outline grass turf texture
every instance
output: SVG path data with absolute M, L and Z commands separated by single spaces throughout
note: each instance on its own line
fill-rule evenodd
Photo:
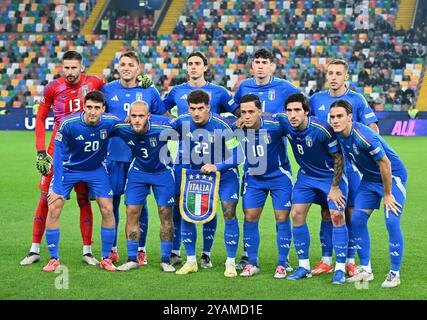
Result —
M 402 223 L 405 245 L 401 275 L 402 285 L 393 289 L 381 289 L 381 284 L 389 270 L 388 239 L 382 210 L 375 211 L 369 222 L 372 245 L 372 265 L 375 276 L 368 289 L 358 290 L 353 284 L 331 285 L 332 274 L 318 276 L 298 281 L 273 279 L 277 256 L 275 225 L 271 202 L 268 198 L 260 223 L 261 242 L 259 258 L 261 274 L 251 278 L 238 277 L 229 279 L 223 276 L 226 253 L 223 241 L 223 219 L 220 211 L 217 233 L 212 252 L 213 269 L 207 270 L 199 268 L 198 274 L 180 275 L 162 273 L 159 268 L 160 256 L 159 221 L 153 196 L 149 196 L 149 233 L 147 243 L 148 265 L 125 273 L 112 273 L 81 263 L 82 245 L 79 227 L 79 212 L 74 193 L 66 204 L 60 220 L 61 232 L 60 249 L 61 263 L 69 269 L 68 289 L 55 289 L 55 280 L 60 274 L 41 272 L 42 267 L 48 262 L 49 254 L 43 237 L 40 262 L 26 267 L 19 266 L 19 262 L 27 253 L 31 244 L 32 222 L 39 195 L 37 186 L 39 178 L 35 166 L 34 132 L 0 131 L 2 162 L 0 190 L 0 204 L 2 237 L 0 244 L 2 277 L 0 291 L 0 299 L 176 299 L 229 300 L 268 299 L 427 299 L 427 282 L 424 271 L 426 256 L 425 246 L 427 219 L 424 210 L 426 189 L 425 162 L 427 154 L 427 138 L 419 137 L 412 138 L 390 137 L 385 138 L 403 160 L 409 172 L 407 191 L 408 196 Z M 320 215 L 318 206 L 314 205 L 309 213 L 308 224 L 311 235 L 310 259 L 312 268 L 320 260 L 321 254 L 319 238 Z M 99 258 L 101 249 L 100 238 L 100 214 L 97 205 L 93 202 L 94 218 L 94 254 Z M 122 204 L 119 231 L 119 251 L 122 262 L 126 260 L 126 245 L 124 233 L 125 208 Z M 238 210 L 241 243 L 243 230 L 243 212 L 239 203 Z M 290 263 L 297 267 L 297 257 L 293 245 L 290 254 Z M 197 255 L 201 252 L 201 229 L 199 225 Z M 238 246 L 237 261 L 242 253 L 242 245 Z M 295 176 L 297 167 L 291 154 Z

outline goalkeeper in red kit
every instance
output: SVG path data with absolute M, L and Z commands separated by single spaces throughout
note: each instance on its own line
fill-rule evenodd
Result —
M 39 186 L 40 190 L 40 199 L 34 217 L 32 245 L 29 254 L 19 263 L 22 265 L 28 265 L 36 262 L 40 260 L 40 244 L 45 230 L 45 226 L 48 209 L 47 195 L 52 178 L 53 172 L 51 167 L 54 148 L 54 138 L 59 125 L 63 117 L 75 112 L 83 111 L 84 101 L 85 95 L 89 92 L 101 89 L 105 82 L 97 77 L 84 74 L 84 67 L 82 63 L 82 57 L 77 51 L 67 51 L 63 56 L 62 60 L 63 76 L 50 82 L 46 87 L 36 117 L 36 141 L 37 157 L 36 166 L 41 175 Z M 92 242 L 93 216 L 89 196 L 89 191 L 86 184 L 79 183 L 74 186 L 77 196 L 77 201 L 80 208 L 80 226 L 83 242 L 83 261 L 88 264 L 95 265 L 99 263 L 97 259 L 92 255 Z M 47 151 L 45 144 L 45 121 L 48 116 L 51 106 L 53 109 L 55 122 L 52 135 Z M 144 87 L 149 87 L 152 83 L 150 77 L 144 76 L 139 81 L 140 85 Z

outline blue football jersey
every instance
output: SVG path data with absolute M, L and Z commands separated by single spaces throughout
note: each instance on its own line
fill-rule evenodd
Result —
M 373 110 L 369 106 L 364 96 L 349 89 L 346 90 L 344 94 L 338 97 L 334 97 L 329 94 L 329 89 L 323 91 L 315 93 L 310 97 L 309 101 L 311 112 L 311 114 L 325 121 L 330 122 L 329 115 L 330 107 L 333 102 L 340 100 L 345 100 L 351 103 L 353 110 L 353 120 L 367 125 L 378 122 L 378 120 Z
M 295 158 L 300 167 L 301 172 L 310 176 L 319 178 L 328 179 L 333 177 L 334 157 L 331 155 L 340 152 L 340 147 L 335 134 L 332 128 L 327 122 L 323 121 L 316 117 L 308 116 L 308 124 L 306 129 L 302 130 L 297 130 L 291 126 L 285 113 L 280 113 L 275 115 L 282 127 L 292 147 Z
M 165 139 L 161 136 L 163 131 L 168 130 L 172 130 L 172 128 L 169 124 L 170 119 L 166 117 L 152 115 L 149 120 L 148 125 L 148 130 L 145 134 L 141 135 L 135 132 L 129 123 L 119 123 L 115 125 L 112 134 L 113 137 L 118 137 L 123 140 L 125 144 L 129 147 L 132 152 L 134 159 L 131 166 L 139 170 L 146 172 L 157 172 L 172 166 L 170 155 L 167 145 L 167 139 Z
M 242 97 L 247 94 L 256 94 L 260 99 L 263 112 L 267 112 L 273 114 L 285 111 L 285 103 L 289 96 L 296 93 L 301 93 L 300 89 L 299 89 L 291 83 L 283 79 L 275 77 L 271 77 L 269 83 L 262 85 L 257 85 L 255 79 L 256 78 L 250 78 L 241 82 L 235 94 L 234 99 L 237 107 Z
M 91 126 L 85 123 L 83 116 L 85 112 L 79 112 L 63 118 L 62 122 L 55 137 L 54 166 L 54 174 L 57 178 L 62 176 L 63 169 L 83 171 L 93 170 L 99 167 L 106 158 L 108 142 L 111 132 L 114 126 L 119 120 L 116 116 L 109 114 L 102 114 L 100 120 L 95 126 Z
M 349 136 L 346 138 L 341 134 L 337 134 L 337 136 L 344 154 L 351 159 L 363 175 L 363 179 L 367 179 L 369 181 L 382 182 L 381 175 L 377 161 L 381 159 L 386 155 L 391 163 L 392 175 L 401 177 L 406 179 L 407 173 L 404 165 L 397 154 L 393 150 L 384 140 L 381 136 L 368 127 L 360 123 L 355 122 Z
M 116 115 L 120 120 L 124 120 L 128 114 L 131 104 L 136 101 L 144 101 L 148 104 L 150 113 L 162 115 L 167 111 L 165 107 L 158 91 L 154 86 L 147 88 L 136 87 L 130 88 L 123 87 L 120 82 L 120 80 L 115 80 L 105 85 L 101 89 L 105 96 L 106 112 Z M 110 144 L 108 148 L 108 156 L 110 160 L 125 162 L 131 162 L 132 158 L 131 151 L 120 138 L 115 137 L 110 140 Z
M 204 86 L 200 87 L 194 87 L 186 83 L 173 87 L 169 93 L 167 93 L 163 101 L 164 101 L 165 107 L 169 110 L 175 106 L 177 106 L 178 112 L 178 116 L 184 114 L 188 113 L 188 107 L 187 98 L 191 91 L 198 90 L 202 90 L 208 93 L 210 97 L 210 112 L 218 114 L 225 112 L 233 112 L 235 108 L 233 98 L 230 92 L 224 88 L 220 86 L 207 82 Z
M 286 171 L 290 172 L 291 169 L 287 153 L 286 146 L 282 141 L 284 136 L 284 132 L 279 122 L 275 117 L 267 116 L 261 116 L 261 122 L 259 130 L 247 129 L 249 130 L 236 130 L 235 132 L 239 141 L 243 148 L 245 156 L 244 171 L 251 175 L 253 175 L 260 179 L 272 179 L 283 175 Z
M 182 151 L 185 156 L 181 164 L 188 165 L 192 169 L 199 169 L 206 164 L 215 164 L 218 170 L 223 173 L 232 168 L 237 167 L 238 163 L 243 160 L 243 153 L 237 139 L 234 134 L 229 125 L 225 122 L 223 118 L 216 114 L 211 113 L 208 121 L 204 126 L 199 126 L 194 122 L 189 114 L 184 114 L 171 121 L 171 125 L 178 133 L 180 142 L 182 142 Z

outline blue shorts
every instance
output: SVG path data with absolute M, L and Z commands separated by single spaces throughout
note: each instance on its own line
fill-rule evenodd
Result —
M 263 208 L 269 192 L 270 192 L 274 210 L 291 210 L 292 188 L 293 190 L 292 176 L 290 172 L 286 171 L 282 176 L 270 179 L 260 179 L 252 175 L 245 174 L 242 180 L 242 185 L 243 209 L 258 208 Z
M 347 207 L 354 207 L 355 200 L 362 176 L 360 172 L 353 169 L 349 169 L 348 171 L 347 169 L 347 175 L 349 184 L 348 185 L 348 190 Z
M 64 168 L 63 171 L 62 181 L 59 179 L 53 178 L 51 184 L 51 188 L 55 193 L 63 195 L 67 199 L 69 199 L 71 190 L 76 183 L 82 182 L 86 183 L 89 189 L 91 196 L 105 198 L 113 198 L 113 192 L 111 188 L 109 179 L 106 167 L 102 165 L 97 168 L 97 169 L 89 171 L 84 171 L 72 170 Z
M 129 171 L 125 191 L 125 205 L 145 205 L 147 196 L 150 194 L 150 189 L 152 188 L 158 206 L 175 206 L 175 198 L 174 189 L 175 181 L 172 169 L 167 169 L 154 173 L 141 171 L 132 166 Z
M 292 197 L 292 204 L 298 204 L 313 203 L 318 204 L 324 207 L 328 207 L 332 210 L 338 210 L 333 201 L 327 199 L 332 183 L 332 179 L 324 179 L 312 177 L 302 173 L 300 170 L 298 173 L 297 180 L 294 186 Z M 339 186 L 344 196 L 347 197 L 348 191 L 348 183 L 347 178 L 343 175 Z
M 239 174 L 236 168 L 232 168 L 226 172 L 221 174 L 220 182 L 219 187 L 219 197 L 221 201 L 230 202 L 238 202 L 239 198 Z
M 124 194 L 124 192 L 128 171 L 130 166 L 130 162 L 119 162 L 110 160 L 110 162 L 107 158 L 107 168 L 109 176 L 110 182 L 114 195 L 120 195 Z
M 357 194 L 355 201 L 354 208 L 357 209 L 379 209 L 381 201 L 384 195 L 382 182 L 376 182 L 368 181 L 362 178 Z M 398 203 L 402 205 L 402 210 L 403 210 L 406 198 L 406 185 L 407 181 L 397 176 L 392 176 L 392 193 Z

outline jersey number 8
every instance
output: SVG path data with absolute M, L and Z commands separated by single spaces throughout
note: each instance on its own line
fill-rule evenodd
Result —
M 303 155 L 304 155 L 304 150 L 302 145 L 300 144 L 296 144 L 297 149 L 300 154 Z

